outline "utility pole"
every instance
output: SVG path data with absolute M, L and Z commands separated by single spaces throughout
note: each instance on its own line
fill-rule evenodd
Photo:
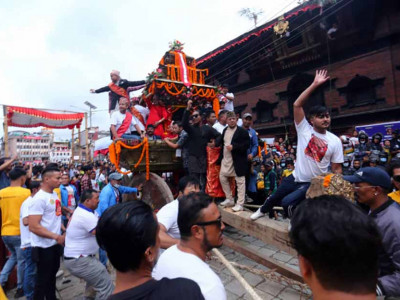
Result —
M 97 109 L 97 107 L 92 104 L 88 101 L 85 101 L 84 104 L 88 106 L 89 106 L 89 114 L 90 124 L 90 128 L 92 128 L 92 109 Z

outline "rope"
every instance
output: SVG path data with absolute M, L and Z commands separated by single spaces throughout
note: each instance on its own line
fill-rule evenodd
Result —
M 212 250 L 214 253 L 219 259 L 229 270 L 235 277 L 243 286 L 245 289 L 251 296 L 254 300 L 262 300 L 262 299 L 254 290 L 250 285 L 240 274 L 226 258 L 222 255 L 220 251 L 214 248 Z

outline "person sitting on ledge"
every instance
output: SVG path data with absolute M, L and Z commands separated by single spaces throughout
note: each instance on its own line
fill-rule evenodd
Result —
M 119 111 L 112 112 L 111 121 L 111 130 L 112 136 L 114 140 L 125 139 L 139 139 L 145 137 L 144 132 L 144 127 L 139 120 L 135 117 L 128 111 L 127 111 L 129 104 L 128 100 L 122 96 L 119 101 Z

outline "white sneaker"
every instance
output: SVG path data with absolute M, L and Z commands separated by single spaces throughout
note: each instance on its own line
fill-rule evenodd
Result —
M 238 205 L 236 205 L 231 209 L 235 212 L 237 212 L 245 210 L 244 209 L 242 205 L 236 204 Z
M 256 212 L 252 214 L 250 218 L 252 219 L 250 220 L 254 220 L 253 221 L 258 219 L 264 216 L 266 216 L 264 215 L 266 214 L 261 212 L 261 208 L 259 208 Z
M 221 206 L 226 207 L 230 207 L 235 205 L 234 201 L 229 199 L 225 199 L 224 201 L 220 203 Z
M 60 269 L 61 270 L 58 270 L 56 274 L 56 278 L 58 278 L 64 275 L 64 271 Z

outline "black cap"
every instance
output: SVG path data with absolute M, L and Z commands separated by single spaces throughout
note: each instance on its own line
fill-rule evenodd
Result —
M 266 160 L 264 163 L 265 167 L 266 166 L 274 167 L 274 162 L 269 160 Z

